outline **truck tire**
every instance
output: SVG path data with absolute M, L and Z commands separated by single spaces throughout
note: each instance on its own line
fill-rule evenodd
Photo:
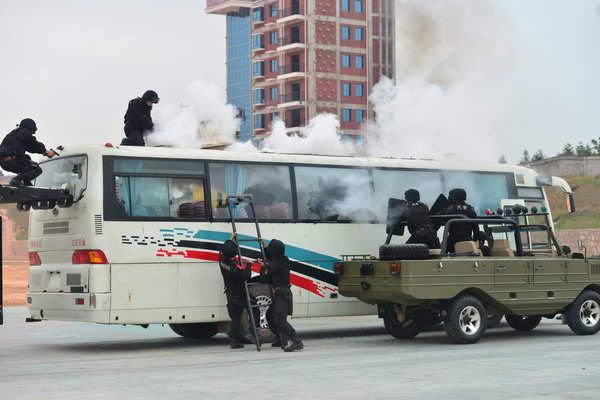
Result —
M 217 332 L 217 323 L 189 323 L 187 324 L 169 324 L 170 328 L 177 334 L 184 337 L 188 338 L 207 339 L 213 337 Z
M 400 259 L 415 260 L 426 259 L 429 254 L 429 247 L 424 244 L 384 244 L 379 247 L 379 258 L 382 260 L 402 260 Z
M 469 295 L 462 295 L 453 299 L 448 306 L 446 318 L 444 324 L 447 335 L 457 344 L 469 344 L 476 343 L 483 335 L 487 326 L 487 320 L 485 308 L 481 302 L 476 297 Z
M 526 316 L 506 315 L 505 318 L 508 325 L 514 329 L 518 331 L 530 331 L 537 327 L 541 321 L 542 317 L 540 316 Z
M 387 306 L 383 317 L 385 330 L 392 336 L 398 339 L 410 339 L 415 337 L 422 331 L 423 325 L 422 319 L 416 313 L 407 314 L 405 321 L 401 322 L 397 320 L 396 313 L 389 307 Z
M 576 299 L 576 300 L 567 307 L 564 315 L 568 325 L 573 332 L 579 335 L 592 335 L 597 333 L 600 329 L 600 294 L 590 290 L 584 290 Z

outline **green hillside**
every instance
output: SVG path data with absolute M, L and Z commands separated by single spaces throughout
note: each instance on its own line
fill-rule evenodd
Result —
M 565 192 L 557 188 L 545 188 L 551 208 L 556 229 L 600 229 L 600 176 L 593 177 L 562 177 L 568 182 L 572 189 L 575 201 L 576 209 L 576 213 L 569 213 L 566 206 Z

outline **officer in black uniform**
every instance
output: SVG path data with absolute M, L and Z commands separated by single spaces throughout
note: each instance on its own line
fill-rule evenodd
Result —
M 455 223 L 450 227 L 449 232 L 447 248 L 447 252 L 454 252 L 454 244 L 461 241 L 472 241 L 477 239 L 480 231 L 477 223 Z M 470 205 L 466 203 L 467 195 L 465 190 L 461 188 L 454 188 L 449 193 L 448 199 L 450 203 L 443 214 L 447 215 L 460 214 L 464 215 L 468 218 L 476 218 L 477 216 L 474 208 Z
M 427 244 L 430 248 L 435 249 L 440 248 L 440 245 L 434 225 L 429 217 L 429 210 L 428 206 L 420 201 L 420 194 L 418 190 L 414 189 L 410 189 L 405 192 L 405 198 L 407 202 L 407 208 L 405 218 L 407 222 L 409 232 L 412 234 L 406 243 L 415 243 Z
M 478 247 L 481 252 L 483 256 L 491 256 L 491 250 L 489 246 L 485 245 L 485 242 L 487 239 L 485 232 L 481 231 L 479 231 L 477 236 L 478 242 Z
M 227 307 L 231 322 L 229 335 L 231 339 L 230 347 L 233 349 L 243 348 L 244 337 L 240 328 L 243 309 L 247 307 L 247 302 L 244 282 L 251 278 L 251 268 L 249 264 L 245 267 L 234 258 L 238 255 L 237 245 L 233 240 L 237 234 L 234 232 L 229 240 L 223 243 L 219 258 L 219 263 L 225 286 L 225 292 L 227 299 Z M 253 309 L 255 321 L 257 324 L 260 317 L 258 309 Z M 249 332 L 245 338 L 253 342 L 255 338 Z
M 156 92 L 152 90 L 148 90 L 140 97 L 130 100 L 124 118 L 125 125 L 124 129 L 126 137 L 122 140 L 121 145 L 144 146 L 146 145 L 142 134 L 146 131 L 152 131 L 154 125 L 151 116 L 152 105 L 159 103 L 159 98 Z
M 26 118 L 21 121 L 14 130 L 7 134 L 0 145 L 0 167 L 7 171 L 13 172 L 17 174 L 10 182 L 10 185 L 17 186 L 32 186 L 32 180 L 41 174 L 42 170 L 37 162 L 32 161 L 30 156 L 26 154 L 26 152 L 42 154 L 50 159 L 57 154 L 51 149 L 47 150 L 44 144 L 37 141 L 34 135 L 37 130 L 36 124 L 31 118 Z
M 299 338 L 295 330 L 287 320 L 287 315 L 292 313 L 293 301 L 290 282 L 290 262 L 285 253 L 285 245 L 280 241 L 276 239 L 271 240 L 268 246 L 265 246 L 265 242 L 261 238 L 261 244 L 265 252 L 266 260 L 259 259 L 257 260 L 261 267 L 261 281 L 272 285 L 274 293 L 272 303 L 267 311 L 266 316 L 270 329 L 277 337 L 276 341 L 272 343 L 272 347 L 279 347 L 283 344 L 279 342 L 279 332 L 284 334 L 284 345 L 287 344 L 286 336 L 292 339 L 292 344 L 284 348 L 284 351 L 289 352 L 303 349 L 303 343 Z

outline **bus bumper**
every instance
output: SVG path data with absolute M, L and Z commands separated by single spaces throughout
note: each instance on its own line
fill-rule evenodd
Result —
M 29 310 L 31 318 L 38 320 L 66 320 L 71 321 L 94 322 L 108 324 L 110 319 L 110 293 L 51 293 L 27 292 L 27 306 Z

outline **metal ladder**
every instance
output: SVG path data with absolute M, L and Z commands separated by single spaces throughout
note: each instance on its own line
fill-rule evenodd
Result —
M 242 252 L 241 254 L 240 242 L 249 241 L 256 241 L 261 252 L 262 258 L 266 262 L 265 254 L 260 242 L 261 237 L 258 219 L 255 212 L 253 201 L 253 196 L 250 194 L 239 194 L 235 195 L 228 195 L 227 200 L 227 204 L 233 232 L 237 234 L 235 219 L 234 206 L 239 206 L 247 203 L 251 210 L 256 230 L 256 239 L 240 239 L 236 234 L 235 241 L 238 252 L 239 265 L 243 265 Z M 261 351 L 261 345 L 258 333 L 258 329 L 269 329 L 257 327 L 253 311 L 262 307 L 268 308 L 271 304 L 252 304 L 250 290 L 250 286 L 260 285 L 263 283 L 257 282 L 252 282 L 244 281 L 248 313 L 249 317 L 249 328 L 253 334 L 257 350 Z M 279 340 L 282 349 L 284 347 L 283 334 L 279 331 Z M 272 300 L 274 298 L 272 285 L 269 284 L 269 292 Z

